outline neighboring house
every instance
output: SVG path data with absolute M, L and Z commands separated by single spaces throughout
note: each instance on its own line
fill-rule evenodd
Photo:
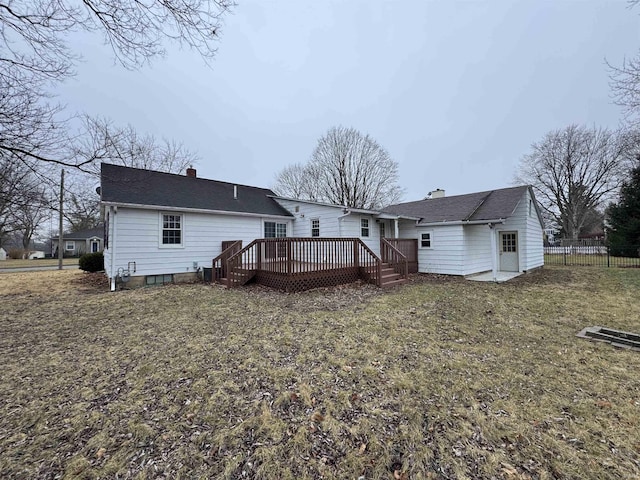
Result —
M 543 221 L 532 188 L 527 186 L 515 187 L 448 197 L 442 196 L 390 206 L 384 209 L 385 213 L 410 215 L 421 218 L 417 223 L 400 222 L 400 238 L 418 238 L 418 263 L 420 272 L 459 275 L 465 276 L 488 271 L 497 271 L 526 272 L 543 266 Z
M 64 255 L 73 257 L 88 253 L 92 253 L 101 252 L 104 247 L 104 243 L 103 239 L 104 233 L 104 225 L 99 226 L 91 229 L 87 229 L 71 233 L 65 233 L 63 237 L 64 251 Z M 53 255 L 56 257 L 58 250 L 59 237 L 52 237 L 52 243 Z
M 101 200 L 105 213 L 105 269 L 114 290 L 118 277 L 138 285 L 193 280 L 202 268 L 210 268 L 213 260 L 223 252 L 223 246 L 241 240 L 244 247 L 257 240 L 290 237 L 352 239 L 351 259 L 363 256 L 354 251 L 356 244 L 369 248 L 374 256 L 381 256 L 381 238 L 410 239 L 414 249 L 417 241 L 418 271 L 462 275 L 501 269 L 525 272 L 542 265 L 542 230 L 540 217 L 531 188 L 519 187 L 444 198 L 444 191 L 439 190 L 430 199 L 391 206 L 381 211 L 357 209 L 323 203 L 280 197 L 268 189 L 197 178 L 195 169 L 188 169 L 186 176 L 112 165 L 103 163 L 101 173 Z M 316 251 L 312 260 L 316 262 L 331 257 L 331 252 Z M 275 258 L 284 257 L 286 252 L 278 250 Z
M 5 248 L 0 247 L 0 261 L 3 261 L 7 259 L 7 252 L 3 249 Z

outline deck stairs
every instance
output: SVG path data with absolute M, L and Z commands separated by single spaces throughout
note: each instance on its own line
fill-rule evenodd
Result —
M 236 268 L 231 270 L 226 274 L 231 278 L 223 277 L 216 282 L 225 285 L 229 285 L 232 287 L 240 286 L 244 285 L 252 279 L 256 274 L 258 270 L 252 269 Z M 231 280 L 230 284 L 227 282 Z
M 401 273 L 396 273 L 393 267 L 388 263 L 382 263 L 381 268 L 381 288 L 387 288 L 406 283 L 408 279 L 402 277 Z

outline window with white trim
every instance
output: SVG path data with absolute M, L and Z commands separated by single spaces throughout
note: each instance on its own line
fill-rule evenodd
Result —
M 68 251 L 74 251 L 75 249 L 75 241 L 66 241 L 65 244 L 65 250 Z
M 182 246 L 183 240 L 183 219 L 181 214 L 161 214 L 161 245 L 166 247 L 177 246 Z
M 420 247 L 423 248 L 431 248 L 432 246 L 432 233 L 430 232 L 425 232 L 420 234 Z
M 361 221 L 361 236 L 364 237 L 369 237 L 370 232 L 369 227 L 369 219 L 367 218 L 362 218 Z
M 320 237 L 320 219 L 318 218 L 313 218 L 315 219 L 311 219 L 311 236 L 314 237 Z

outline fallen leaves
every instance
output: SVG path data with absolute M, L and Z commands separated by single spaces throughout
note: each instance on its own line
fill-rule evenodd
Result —
M 311 422 L 320 423 L 324 420 L 324 415 L 317 411 L 315 411 L 310 417 Z

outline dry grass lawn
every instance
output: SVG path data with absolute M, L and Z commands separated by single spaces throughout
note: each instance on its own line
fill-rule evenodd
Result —
M 0 271 L 15 268 L 47 267 L 56 266 L 58 265 L 58 258 L 47 258 L 45 259 L 8 259 L 0 262 Z M 63 258 L 63 265 L 78 265 L 78 258 Z
M 162 287 L 109 293 L 100 278 L 76 270 L 0 275 L 0 478 L 31 479 L 157 478 L 288 479 L 611 479 L 640 478 L 640 353 L 574 337 L 585 326 L 602 325 L 640 333 L 640 269 L 548 268 L 500 285 L 433 276 L 417 276 L 411 284 L 386 292 L 363 284 L 289 295 L 254 286 L 233 290 L 201 284 Z

